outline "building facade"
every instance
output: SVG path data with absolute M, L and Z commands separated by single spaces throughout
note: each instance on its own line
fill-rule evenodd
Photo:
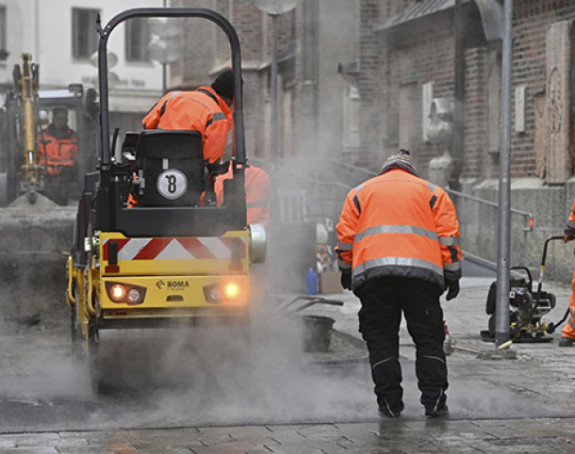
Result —
M 346 0 L 302 0 L 295 9 L 278 17 L 278 134 L 277 158 L 290 158 L 313 155 L 320 157 L 340 159 L 342 151 L 343 110 L 347 86 L 338 70 L 339 62 L 353 62 L 357 58 L 359 34 L 359 2 Z M 271 108 L 270 90 L 272 39 L 271 18 L 257 9 L 252 0 L 204 0 L 200 2 L 188 0 L 177 0 L 174 5 L 207 7 L 216 10 L 229 20 L 237 31 L 241 43 L 244 86 L 244 112 L 246 119 L 246 137 L 251 155 L 266 160 L 271 158 L 270 128 Z M 230 58 L 226 40 L 222 33 L 206 24 L 197 28 L 186 34 L 189 52 L 183 68 L 173 69 L 174 80 L 192 86 L 207 82 L 222 69 L 230 66 Z M 198 47 L 198 35 L 209 37 Z
M 454 98 L 455 72 L 455 1 L 429 0 L 407 2 L 402 0 L 362 0 L 362 30 L 360 92 L 372 122 L 362 122 L 365 127 L 361 137 L 373 137 L 368 140 L 368 149 L 393 149 L 398 146 L 412 149 L 421 167 L 426 168 L 436 151 L 434 145 L 426 140 L 425 128 L 426 106 L 424 96 Z M 573 174 L 572 151 L 572 51 L 573 47 L 572 22 L 575 17 L 575 3 L 564 1 L 519 0 L 514 2 L 513 38 L 512 125 L 512 178 L 538 177 L 549 184 L 564 184 Z M 465 161 L 461 177 L 481 180 L 495 177 L 498 171 L 501 61 L 501 39 L 486 37 L 489 25 L 474 1 L 462 1 L 462 18 L 465 22 L 464 47 L 464 62 Z M 553 131 L 559 130 L 566 134 L 558 138 Z M 370 131 L 380 131 L 374 136 Z
M 97 88 L 97 68 L 93 56 L 97 49 L 98 39 L 96 20 L 99 14 L 103 26 L 116 14 L 129 8 L 162 6 L 162 0 L 121 0 L 113 2 L 95 2 L 91 0 L 0 0 L 0 92 L 4 92 L 12 86 L 12 72 L 15 64 L 20 63 L 21 53 L 31 53 L 33 60 L 39 65 L 40 89 L 64 88 L 73 83 Z M 109 43 L 109 50 L 117 62 L 110 70 L 110 106 L 112 119 L 124 129 L 140 128 L 139 120 L 151 107 L 161 94 L 162 84 L 162 67 L 151 59 L 147 49 L 151 39 L 150 29 L 145 22 L 129 21 L 115 29 Z
M 359 89 L 361 101 L 361 138 L 366 154 L 375 158 L 383 151 L 383 156 L 398 148 L 410 148 L 422 176 L 433 179 L 435 160 L 446 151 L 459 167 L 451 168 L 449 186 L 475 196 L 497 201 L 500 154 L 501 29 L 497 20 L 481 7 L 490 2 L 470 0 L 361 0 L 361 29 L 359 68 Z M 535 266 L 538 262 L 544 237 L 561 233 L 575 194 L 573 183 L 573 150 L 574 72 L 573 68 L 575 3 L 561 0 L 514 0 L 513 5 L 512 80 L 511 101 L 511 185 L 512 207 L 534 215 L 534 228 L 529 234 L 529 243 L 525 244 L 523 218 L 512 219 L 513 250 L 512 265 L 526 260 Z M 486 206 L 470 205 L 461 200 L 458 207 L 460 216 L 471 227 L 464 236 L 467 248 L 492 260 L 496 259 L 497 213 L 485 214 Z M 450 101 L 459 108 L 452 110 L 453 139 L 459 133 L 460 145 L 433 142 L 428 135 L 431 101 L 437 98 Z M 571 250 L 557 247 L 557 265 L 549 265 L 562 278 L 569 279 L 572 268 Z M 463 33 L 456 33 L 458 21 L 463 24 Z M 503 3 L 494 1 L 489 4 L 495 9 Z

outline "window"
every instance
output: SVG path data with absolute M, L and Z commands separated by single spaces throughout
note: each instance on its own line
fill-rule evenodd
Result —
M 430 119 L 431 107 L 433 100 L 433 89 L 434 87 L 433 82 L 427 82 L 422 84 L 422 138 L 424 142 L 428 142 L 428 128 L 430 123 Z
M 403 148 L 409 150 L 413 150 L 414 126 L 416 121 L 415 112 L 416 114 L 415 104 L 417 97 L 416 85 L 414 83 L 403 85 L 399 87 L 399 117 L 398 130 L 399 148 Z
M 7 26 L 6 13 L 6 7 L 0 4 L 0 62 L 5 61 L 8 55 L 7 48 L 7 41 L 6 30 Z
M 125 49 L 126 57 L 126 61 L 131 62 L 146 62 L 150 61 L 148 47 L 151 38 L 149 24 L 147 18 L 140 18 L 138 19 L 133 19 L 126 22 Z
M 361 101 L 357 85 L 357 81 L 355 81 L 347 87 L 344 97 L 343 118 L 343 147 L 345 151 L 359 151 L 360 143 L 360 101 Z
M 88 59 L 98 49 L 98 35 L 96 31 L 96 20 L 100 10 L 77 8 L 72 8 L 72 55 L 74 59 Z

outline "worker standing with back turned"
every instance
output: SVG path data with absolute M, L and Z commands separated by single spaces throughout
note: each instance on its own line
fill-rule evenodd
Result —
M 448 387 L 446 359 L 443 348 L 444 335 L 443 314 L 439 299 L 447 287 L 447 300 L 457 297 L 461 275 L 461 251 L 459 245 L 459 225 L 453 203 L 445 191 L 418 176 L 409 151 L 401 150 L 388 158 L 379 175 L 351 190 L 346 197 L 337 227 L 338 243 L 336 250 L 338 254 L 342 286 L 353 291 L 360 298 L 362 306 L 359 312 L 359 327 L 368 348 L 373 381 L 380 414 L 387 417 L 399 417 L 403 409 L 402 373 L 399 358 L 399 330 L 402 311 L 405 316 L 408 330 L 416 346 L 416 373 L 426 416 L 432 417 L 445 416 L 447 412 L 445 391 Z

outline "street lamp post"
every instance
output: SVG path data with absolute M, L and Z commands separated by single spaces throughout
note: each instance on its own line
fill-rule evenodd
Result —
M 299 0 L 253 0 L 256 7 L 261 11 L 269 15 L 272 22 L 272 50 L 271 69 L 270 74 L 271 78 L 270 83 L 271 109 L 271 146 L 270 155 L 272 163 L 277 159 L 278 151 L 278 57 L 277 45 L 278 39 L 278 20 L 279 16 L 293 10 L 299 2 Z
M 272 27 L 272 49 L 271 72 L 270 88 L 271 100 L 271 156 L 274 161 L 277 159 L 278 151 L 278 75 L 277 52 L 278 18 L 278 14 L 271 15 Z
M 510 110 L 512 74 L 512 40 L 513 34 L 512 30 L 513 5 L 512 0 L 504 0 L 504 30 L 502 50 L 502 77 L 501 100 L 500 143 L 499 207 L 498 226 L 498 286 L 497 290 L 495 338 L 496 348 L 508 342 L 510 338 L 509 326 L 510 250 L 510 135 L 511 108 Z

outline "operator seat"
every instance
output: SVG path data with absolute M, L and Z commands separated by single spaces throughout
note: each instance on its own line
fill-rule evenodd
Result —
M 147 130 L 140 133 L 136 147 L 136 166 L 139 178 L 133 183 L 138 187 L 137 196 L 139 206 L 194 206 L 199 204 L 200 197 L 204 189 L 204 176 L 205 168 L 202 147 L 202 137 L 200 131 L 180 130 Z

